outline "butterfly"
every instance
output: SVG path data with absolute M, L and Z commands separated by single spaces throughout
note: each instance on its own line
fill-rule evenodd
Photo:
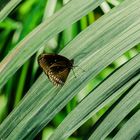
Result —
M 54 83 L 54 85 L 63 85 L 65 82 L 69 74 L 71 69 L 73 68 L 74 60 L 74 59 L 69 60 L 69 59 L 61 55 L 55 54 L 40 54 L 38 57 L 38 62 L 40 66 L 43 70 L 50 80 L 50 81 Z

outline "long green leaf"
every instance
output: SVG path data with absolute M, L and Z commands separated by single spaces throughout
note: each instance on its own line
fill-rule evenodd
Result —
M 86 71 L 85 73 L 78 71 L 80 70 L 75 69 L 75 71 L 78 75 L 76 79 L 70 74 L 69 78 L 65 84 L 62 89 L 52 88 L 52 84 L 46 82 L 48 82 L 43 74 L 36 82 L 29 91 L 21 103 L 9 116 L 3 123 L 0 128 L 0 137 L 9 139 L 12 137 L 13 140 L 18 139 L 30 139 L 34 137 L 55 115 L 57 113 L 65 106 L 70 99 L 85 87 L 89 80 L 96 76 L 96 75 L 108 65 L 125 52 L 140 42 L 140 18 L 139 20 L 140 5 L 139 0 L 130 0 L 123 3 L 117 8 L 116 8 L 106 15 L 99 19 L 96 23 L 92 25 L 88 28 L 75 39 L 66 47 L 65 47 L 61 53 L 62 54 L 71 58 L 75 58 L 77 64 L 81 65 Z M 78 57 L 82 53 L 83 58 Z M 84 51 L 86 47 L 86 52 Z
M 0 22 L 2 22 L 14 8 L 23 0 L 10 0 L 6 5 L 0 12 Z
M 114 140 L 121 140 L 125 139 L 130 140 L 139 140 L 140 138 L 140 110 L 137 110 L 139 111 L 135 113 L 130 119 L 123 127 L 117 134 L 113 139 Z
M 86 121 L 93 115 L 95 114 L 106 105 L 111 101 L 115 99 L 117 96 L 123 92 L 128 89 L 128 87 L 132 85 L 135 82 L 139 80 L 140 76 L 139 74 L 136 78 L 135 78 L 131 80 L 129 79 L 132 77 L 138 72 L 140 65 L 140 53 L 138 56 L 134 58 L 129 62 L 127 63 L 122 67 L 118 70 L 111 76 L 107 79 L 91 93 L 73 110 L 61 124 L 57 129 L 50 139 L 51 140 L 56 140 L 59 138 L 60 140 L 64 140 L 65 139 L 69 136 L 80 126 Z M 95 137 L 95 139 L 99 140 L 101 138 Z
M 89 12 L 97 7 L 103 0 L 81 0 L 79 3 L 79 0 L 72 0 L 60 10 L 55 14 L 42 23 L 32 32 L 24 39 L 20 42 L 17 45 L 7 56 L 0 64 L 0 89 L 7 81 L 18 69 L 24 63 L 36 52 L 39 48 L 55 35 L 63 30 L 69 25 L 80 19 L 83 16 Z
M 140 87 L 140 83 L 139 83 L 121 100 L 121 101 L 111 112 L 100 125 L 91 136 L 89 139 L 90 140 L 96 139 L 97 140 L 101 139 L 105 139 L 109 134 L 126 116 L 133 109 L 140 103 L 140 93 L 139 95 Z M 133 125 L 135 124 L 131 124 L 131 127 L 135 127 Z M 129 130 L 129 127 L 128 128 Z

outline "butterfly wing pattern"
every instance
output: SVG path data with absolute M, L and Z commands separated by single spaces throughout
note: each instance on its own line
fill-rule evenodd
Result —
M 51 81 L 56 85 L 63 85 L 65 82 L 68 76 L 70 71 L 73 67 L 74 59 L 70 60 L 63 56 L 55 54 L 40 54 L 38 58 L 38 62 L 40 66 L 43 70 L 50 80 Z

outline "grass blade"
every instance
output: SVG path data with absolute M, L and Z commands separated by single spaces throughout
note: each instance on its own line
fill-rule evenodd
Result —
M 127 116 L 130 111 L 136 107 L 140 102 L 140 97 L 139 92 L 140 88 L 140 84 L 139 83 L 134 87 L 133 87 L 131 91 L 125 96 L 110 113 L 104 120 L 100 125 L 90 137 L 89 140 L 98 139 L 105 139 L 114 128 Z M 131 127 L 135 127 L 133 125 L 135 124 L 131 124 Z M 130 128 L 129 126 L 128 128 Z
M 133 77 L 131 81 L 130 79 L 137 73 L 138 73 L 139 67 L 139 63 L 140 55 L 138 55 L 138 56 L 134 58 L 119 69 L 112 75 L 107 79 L 99 86 L 93 91 L 76 107 L 66 118 L 56 130 L 55 132 L 50 139 L 51 140 L 57 140 L 58 138 L 61 140 L 65 139 L 69 136 L 80 126 L 92 116 L 95 114 L 106 105 L 111 101 L 115 99 L 118 95 L 125 91 L 132 85 L 137 81 L 139 80 L 140 76 L 140 75 L 139 75 L 133 79 Z M 96 139 L 101 138 L 99 137 L 93 137 Z M 135 68 L 132 71 L 131 67 Z M 136 96 L 139 97 L 139 96 L 140 95 Z
M 90 0 L 84 1 L 86 0 L 81 0 L 79 4 L 79 0 L 72 0 L 60 10 L 55 14 L 47 20 L 42 23 L 35 29 L 25 38 L 20 42 L 17 45 L 0 64 L 0 88 L 4 85 L 11 76 L 17 71 L 19 67 L 25 63 L 27 59 L 31 57 L 43 44 L 53 37 L 58 33 L 65 29 L 67 26 L 73 23 L 78 20 L 83 16 L 89 12 L 97 7 L 103 0 Z
M 7 5 L 0 11 L 0 22 L 2 22 L 14 8 L 23 0 L 11 0 L 7 3 L 9 4 L 5 4 Z
M 139 111 L 135 113 L 132 117 L 117 134 L 113 139 L 114 140 L 120 140 L 124 139 L 131 140 L 133 139 L 138 140 L 140 138 L 139 134 L 140 130 L 140 118 L 139 120 L 140 116 L 140 109 Z
M 90 26 L 85 30 L 76 38 L 72 41 L 62 50 L 61 54 L 70 58 L 74 58 L 76 63 L 84 69 L 86 70 L 86 73 L 80 72 L 77 68 L 74 72 L 78 73 L 78 77 L 76 79 L 70 73 L 70 77 L 62 89 L 51 88 L 53 87 L 48 81 L 44 75 L 44 74 L 39 78 L 29 91 L 25 97 L 20 104 L 3 123 L 0 128 L 0 136 L 4 138 L 10 139 L 12 137 L 13 140 L 18 139 L 24 139 L 25 137 L 29 139 L 33 138 L 68 102 L 70 100 L 79 92 L 84 88 L 87 83 L 107 66 L 124 53 L 140 42 L 140 21 L 139 17 L 140 9 L 140 5 L 139 0 L 133 0 L 129 1 L 126 1 L 116 8 L 101 18 L 94 24 Z M 132 67 L 132 71 L 134 72 L 136 68 Z M 82 58 L 78 57 L 82 53 Z M 85 48 L 87 48 L 85 53 Z M 138 62 L 138 60 L 135 62 L 134 63 Z

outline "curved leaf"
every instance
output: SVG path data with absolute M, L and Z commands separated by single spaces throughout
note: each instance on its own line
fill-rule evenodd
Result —
M 120 140 L 124 139 L 131 140 L 133 139 L 138 140 L 140 137 L 140 110 L 137 110 L 139 111 L 135 113 L 130 119 L 123 127 L 117 134 L 113 139 L 114 140 Z
M 106 105 L 111 101 L 113 100 L 119 95 L 123 92 L 125 91 L 133 84 L 140 79 L 140 75 L 134 78 L 132 78 L 137 72 L 138 74 L 138 71 L 140 67 L 140 53 L 139 55 L 135 57 L 130 61 L 124 65 L 124 66 L 119 69 L 92 92 L 71 112 L 56 130 L 54 134 L 50 138 L 50 140 L 57 140 L 59 137 L 59 140 L 61 140 L 65 139 L 69 136 L 80 126 L 91 117 L 95 114 Z M 98 133 L 97 137 L 92 138 L 95 139 L 99 140 L 100 138 L 99 136 L 102 136 L 102 130 L 99 134 L 99 130 Z M 138 103 L 140 96 L 140 95 L 135 96 L 138 97 L 139 97 L 137 102 L 135 103 Z M 105 131 L 106 133 L 106 128 L 103 132 Z M 130 78 L 131 78 L 133 79 L 131 81 Z
M 86 84 L 102 70 L 125 52 L 140 42 L 140 21 L 139 17 L 140 9 L 140 5 L 139 0 L 131 0 L 123 3 L 118 7 L 113 10 L 101 18 L 94 24 L 88 28 L 76 38 L 66 47 L 60 53 L 71 58 L 75 58 L 77 64 L 81 65 L 86 71 L 84 74 L 75 68 L 75 71 L 78 75 L 76 79 L 70 74 L 69 78 L 63 87 L 58 89 L 56 88 L 52 88 L 52 84 L 48 83 L 44 74 L 39 78 L 29 91 L 20 104 L 3 123 L 0 127 L 0 135 L 2 138 L 13 139 L 30 139 L 34 137 L 68 102 L 70 100 L 79 92 L 84 88 Z M 82 53 L 83 58 L 78 57 Z M 86 52 L 84 51 L 86 47 Z
M 134 87 L 133 87 L 131 91 L 124 97 L 110 113 L 100 125 L 91 136 L 89 139 L 90 140 L 97 139 L 95 140 L 101 139 L 105 139 L 108 134 L 109 136 L 109 134 L 128 114 L 133 109 L 140 103 L 140 96 L 139 92 L 140 88 L 140 83 L 139 83 Z M 132 122 L 131 127 L 131 128 L 132 128 L 134 124 Z M 129 129 L 130 127 L 126 128 Z M 126 135 L 125 136 L 126 138 Z
M 23 0 L 10 0 L 6 5 L 0 12 L 0 22 L 2 22 L 14 8 Z
M 42 23 L 35 29 L 25 38 L 20 42 L 17 45 L 7 56 L 0 64 L 0 88 L 4 85 L 11 76 L 17 71 L 19 67 L 29 59 L 41 46 L 55 35 L 63 30 L 69 25 L 80 19 L 83 16 L 89 12 L 97 7 L 103 0 L 90 0 L 84 1 L 86 0 L 81 0 L 79 4 L 79 0 L 72 0 L 67 4 L 60 10 L 55 14 Z

